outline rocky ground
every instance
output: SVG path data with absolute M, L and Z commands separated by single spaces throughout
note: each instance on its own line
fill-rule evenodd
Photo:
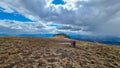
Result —
M 71 47 L 71 45 L 67 44 L 59 44 L 57 43 L 66 42 L 66 43 L 71 42 L 71 41 L 60 39 L 52 39 L 34 38 L 10 37 L 0 37 L 0 68 L 120 68 L 120 47 L 118 46 L 108 45 L 95 43 L 83 42 L 78 41 L 77 43 L 77 47 L 75 48 Z

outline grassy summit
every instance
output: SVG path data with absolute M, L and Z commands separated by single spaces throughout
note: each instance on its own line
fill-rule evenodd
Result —
M 68 35 L 64 34 L 56 34 L 52 37 L 55 38 L 61 38 L 59 39 L 64 38 L 71 39 Z
M 71 40 L 62 39 L 58 38 L 34 38 L 16 37 L 0 37 L 0 68 L 36 68 L 120 68 L 120 48 L 119 46 L 115 46 L 102 44 L 86 42 L 77 41 L 77 48 L 70 47 L 72 46 L 68 44 L 57 44 L 63 42 L 69 43 L 67 42 L 71 42 Z

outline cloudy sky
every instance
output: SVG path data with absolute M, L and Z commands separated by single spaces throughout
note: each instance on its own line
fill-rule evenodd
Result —
M 96 35 L 107 35 L 120 36 L 120 0 L 0 0 L 0 34 L 33 34 L 52 33 L 75 33 L 79 34 Z

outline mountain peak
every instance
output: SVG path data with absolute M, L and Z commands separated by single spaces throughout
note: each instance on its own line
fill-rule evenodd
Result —
M 52 37 L 55 38 L 64 38 L 71 39 L 68 35 L 64 34 L 56 34 Z

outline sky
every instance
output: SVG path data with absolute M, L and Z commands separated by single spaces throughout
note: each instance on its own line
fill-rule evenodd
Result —
M 92 35 L 96 35 L 94 36 L 103 35 L 120 36 L 120 30 L 119 32 L 120 26 L 120 0 L 79 0 L 1 0 L 0 3 L 0 34 L 38 34 L 51 33 L 55 34 L 56 33 L 70 33 L 75 34 Z

